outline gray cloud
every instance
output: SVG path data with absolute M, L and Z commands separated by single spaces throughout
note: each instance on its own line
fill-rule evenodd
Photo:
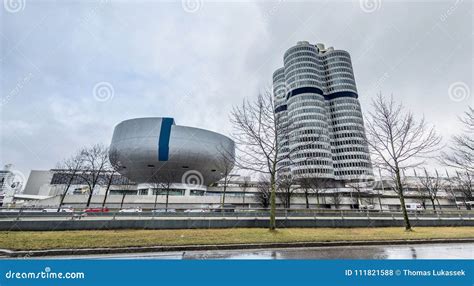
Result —
M 460 129 L 456 118 L 474 101 L 472 93 L 472 1 L 378 1 L 374 11 L 364 11 L 359 2 L 322 1 L 314 2 L 228 2 L 222 3 L 197 1 L 198 8 L 183 9 L 181 2 L 125 1 L 72 2 L 26 1 L 24 9 L 15 13 L 1 10 L 1 154 L 1 164 L 12 163 L 26 175 L 30 169 L 48 169 L 80 147 L 98 142 L 108 143 L 115 124 L 127 118 L 146 116 L 172 116 L 180 124 L 206 128 L 227 134 L 231 133 L 228 115 L 231 108 L 245 97 L 253 95 L 270 83 L 272 72 L 282 65 L 284 51 L 298 41 L 321 42 L 351 52 L 363 110 L 370 110 L 370 100 L 377 92 L 392 93 L 414 112 L 427 118 L 446 139 Z M 466 83 L 471 95 L 460 101 L 451 99 L 447 90 L 456 82 Z M 94 86 L 103 81 L 113 86 L 113 96 L 102 102 L 94 96 Z

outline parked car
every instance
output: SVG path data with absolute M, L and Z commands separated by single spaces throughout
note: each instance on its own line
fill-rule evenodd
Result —
M 3 208 L 4 209 L 0 209 L 0 212 L 5 213 L 17 213 L 21 210 L 17 209 L 13 209 Z
M 167 213 L 165 212 L 172 213 L 176 213 L 176 210 L 174 209 L 166 209 L 168 210 L 162 209 L 155 209 L 150 212 L 155 213 Z
M 106 207 L 102 208 L 88 208 L 84 209 L 84 212 L 87 213 L 98 213 L 109 212 L 109 209 Z
M 209 210 L 205 209 L 187 209 L 183 211 L 186 213 L 202 213 L 209 212 Z
M 360 205 L 360 209 L 363 210 L 372 210 L 374 209 L 374 205 Z
M 407 211 L 414 212 L 419 212 L 423 210 L 423 208 L 421 204 L 419 203 L 408 203 L 406 204 L 405 204 Z
M 140 208 L 129 208 L 125 209 L 121 209 L 120 208 L 119 213 L 141 213 L 142 211 L 142 209 Z
M 58 212 L 58 208 L 46 208 L 42 210 L 42 212 L 47 213 L 56 213 Z M 61 208 L 59 211 L 59 212 L 64 213 L 71 213 L 75 211 L 71 208 L 65 207 L 67 208 Z
M 235 210 L 234 208 L 217 208 L 219 209 L 214 209 L 211 211 L 216 212 L 232 213 L 236 211 Z
M 21 212 L 26 213 L 40 213 L 44 211 L 41 209 L 22 209 Z

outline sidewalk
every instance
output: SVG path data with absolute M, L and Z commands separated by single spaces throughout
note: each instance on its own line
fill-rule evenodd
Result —
M 465 238 L 463 239 L 418 239 L 398 240 L 348 241 L 304 242 L 278 243 L 259 243 L 237 244 L 207 245 L 192 245 L 170 246 L 153 246 L 131 247 L 98 248 L 62 249 L 51 249 L 27 251 L 17 251 L 5 249 L 0 249 L 0 258 L 23 258 L 49 256 L 79 255 L 102 254 L 131 253 L 161 252 L 184 251 L 226 250 L 251 249 L 284 248 L 324 247 L 337 246 L 352 246 L 375 245 L 397 245 L 414 244 L 437 243 L 474 243 L 474 238 Z

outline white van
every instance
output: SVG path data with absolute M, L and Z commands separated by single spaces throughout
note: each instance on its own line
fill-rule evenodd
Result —
M 421 204 L 419 203 L 407 203 L 405 204 L 407 211 L 418 212 L 423 210 L 423 208 Z

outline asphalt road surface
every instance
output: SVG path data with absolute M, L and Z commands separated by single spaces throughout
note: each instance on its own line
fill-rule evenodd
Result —
M 424 244 L 402 245 L 359 246 L 355 247 L 348 246 L 326 247 L 295 248 L 233 250 L 199 251 L 169 252 L 118 254 L 92 255 L 77 256 L 45 257 L 41 259 L 133 259 L 474 259 L 474 243 L 445 243 L 443 244 Z

